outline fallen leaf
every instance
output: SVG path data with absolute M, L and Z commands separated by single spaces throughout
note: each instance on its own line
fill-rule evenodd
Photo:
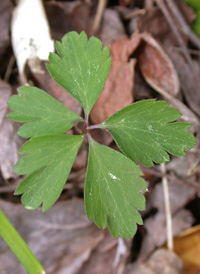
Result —
M 182 274 L 183 266 L 183 264 L 181 260 L 177 255 L 176 253 L 163 248 L 156 250 L 146 262 L 138 266 L 138 267 L 134 265 L 128 270 L 126 274 L 161 274 L 159 273 L 166 274 Z
M 144 222 L 144 226 L 147 232 L 146 236 L 144 237 L 138 258 L 138 261 L 144 261 L 153 251 L 156 247 L 160 247 L 161 246 L 165 243 L 167 239 L 166 224 L 166 219 L 165 215 L 162 211 L 161 213 L 158 213 L 154 216 L 149 218 Z M 173 225 L 173 234 L 174 236 L 178 235 L 183 231 L 191 226 L 194 221 L 194 219 L 190 211 L 183 209 L 182 209 L 173 215 L 172 223 Z
M 179 81 L 178 76 L 171 60 L 165 52 L 161 46 L 152 36 L 147 33 L 143 33 L 141 36 L 143 40 L 143 42 L 139 49 L 138 58 L 138 63 L 143 76 L 149 85 L 157 91 L 165 91 L 169 93 L 174 96 L 178 95 L 179 89 Z
M 85 213 L 83 200 L 79 199 L 74 199 L 63 202 L 59 202 L 47 212 L 43 213 L 40 211 L 27 211 L 20 205 L 8 203 L 1 200 L 0 203 L 0 207 L 22 236 L 44 267 L 48 274 L 61 274 L 65 273 L 70 274 L 75 274 L 83 267 L 84 262 L 88 260 L 92 251 L 104 238 L 104 232 L 88 221 Z M 18 273 L 25 274 L 26 272 L 7 246 L 5 244 L 1 238 L 0 241 L 0 264 L 1 269 L 5 269 L 8 273 Z
M 0 18 L 0 59 L 6 51 L 8 46 L 10 45 L 10 39 L 9 32 L 10 24 L 10 20 L 13 8 L 12 2 L 7 0 L 3 0 L 1 1 Z
M 170 206 L 172 214 L 176 213 L 176 212 L 182 208 L 192 200 L 194 199 L 197 192 L 197 189 L 188 184 L 188 186 L 184 184 L 180 185 L 169 181 L 168 183 L 169 191 Z M 164 202 L 163 187 L 161 183 L 156 185 L 150 196 L 150 202 L 153 208 L 155 208 L 159 209 L 159 212 L 165 213 Z
M 122 23 L 122 21 L 120 17 L 118 12 L 115 10 L 107 8 L 108 9 L 105 9 L 102 20 L 99 38 L 100 38 L 104 46 L 112 43 L 113 41 L 121 38 L 126 34 L 125 29 Z
M 113 273 L 120 274 L 124 274 L 127 259 L 129 255 L 129 253 L 131 246 L 131 239 L 126 240 L 119 238 L 118 239 L 118 240 L 113 238 L 108 231 L 109 230 L 106 230 L 106 234 L 104 240 L 100 242 L 96 249 L 94 249 L 89 260 L 86 262 L 79 273 L 80 274 L 98 274 L 102 273 L 107 274 Z
M 11 87 L 6 83 L 2 81 L 0 81 L 0 142 L 1 146 L 0 155 L 0 167 L 2 175 L 4 179 L 15 178 L 19 176 L 15 174 L 14 175 L 13 170 L 15 165 L 19 157 L 18 156 L 18 151 L 23 142 L 21 136 L 20 138 L 17 134 L 18 127 L 16 123 L 10 120 L 5 116 L 8 111 L 7 101 L 9 98 L 11 94 Z
M 57 40 L 61 40 L 65 33 L 73 30 L 79 32 L 83 30 L 89 33 L 90 30 L 92 25 L 92 20 L 90 6 L 86 1 L 66 1 L 62 2 L 60 1 L 56 2 L 52 1 L 50 2 L 45 2 L 44 4 L 51 30 L 53 39 Z
M 187 63 L 181 53 L 175 50 L 173 50 L 169 48 L 168 51 L 171 58 L 178 73 L 180 79 L 181 87 L 188 104 L 193 111 L 197 114 L 200 115 L 200 92 L 199 94 L 200 86 L 200 69 L 199 62 L 195 60 L 192 61 L 193 65 L 192 70 L 191 68 Z
M 130 38 L 124 37 L 116 41 L 111 45 L 110 50 L 112 58 L 112 63 L 110 73 L 107 80 L 103 90 L 99 98 L 95 104 L 91 112 L 91 118 L 94 123 L 99 123 L 103 121 L 122 108 L 132 103 L 133 101 L 134 79 L 134 68 L 136 61 L 134 58 L 129 60 L 130 56 L 138 46 L 140 42 L 140 37 L 137 33 Z
M 174 250 L 179 256 L 182 260 L 184 264 L 184 273 L 187 274 L 194 274 L 199 273 L 200 267 L 200 225 L 193 227 L 183 232 L 178 236 L 174 238 Z
M 177 39 L 174 34 L 161 10 L 157 7 L 153 7 L 153 8 L 148 9 L 144 15 L 139 18 L 137 26 L 139 30 L 141 33 L 146 32 L 152 35 L 156 40 L 160 41 L 164 45 L 168 45 L 179 46 Z M 187 23 L 191 25 L 195 18 L 196 17 L 194 11 L 187 5 L 182 1 L 176 1 L 176 4 L 180 10 Z M 178 22 L 176 18 L 171 14 L 172 17 L 181 33 L 182 29 L 182 26 L 178 24 Z M 182 38 L 186 39 L 185 37 Z
M 79 274 L 100 274 L 98 273 L 110 274 L 116 253 L 117 247 L 117 239 L 113 238 L 108 231 L 107 231 L 106 235 L 103 241 L 101 241 L 99 245 L 93 251 L 90 258 L 83 266 Z
M 110 133 L 105 130 L 99 129 L 95 129 L 90 132 L 90 133 L 92 137 L 95 141 L 105 145 L 108 146 L 112 143 L 113 139 Z

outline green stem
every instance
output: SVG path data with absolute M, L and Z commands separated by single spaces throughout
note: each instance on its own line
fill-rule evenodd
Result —
M 25 242 L 6 217 L 2 211 L 1 209 L 0 211 L 0 235 L 21 263 L 25 268 L 29 274 L 43 274 L 47 273 L 44 270 L 44 269 L 40 263 L 31 251 Z

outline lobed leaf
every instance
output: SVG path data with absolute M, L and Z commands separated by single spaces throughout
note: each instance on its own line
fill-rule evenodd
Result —
M 141 224 L 143 223 L 140 215 L 137 210 L 145 210 L 145 199 L 143 195 L 140 191 L 145 191 L 146 187 L 146 182 L 139 176 L 143 174 L 140 169 L 135 164 L 135 163 L 120 153 L 110 148 L 97 143 L 91 139 L 89 146 L 89 155 L 87 172 L 85 186 L 85 191 L 84 195 L 86 212 L 89 220 L 93 219 L 97 226 L 104 229 L 108 223 L 109 230 L 114 237 L 120 236 L 126 238 L 130 238 L 135 234 L 137 227 L 136 223 Z
M 20 175 L 32 173 L 24 179 L 16 189 L 15 194 L 23 194 L 22 198 L 22 202 L 25 208 L 33 210 L 38 208 L 42 203 L 42 210 L 45 211 L 49 209 L 53 205 L 60 195 L 71 169 L 79 148 L 83 140 L 83 135 L 76 136 L 66 135 L 52 135 L 48 136 L 44 136 L 34 137 L 23 145 L 19 152 L 21 154 L 26 156 L 20 159 L 17 163 L 15 169 L 15 173 Z
M 175 108 L 169 107 L 168 103 L 164 101 L 146 100 L 135 103 L 124 108 L 110 117 L 99 126 L 108 129 L 119 147 L 125 155 L 137 163 L 138 161 L 147 166 L 153 166 L 153 162 L 160 164 L 161 163 L 169 161 L 169 156 L 166 152 L 179 156 L 184 156 L 186 151 L 194 147 L 196 141 L 192 133 L 186 130 L 192 126 L 190 124 L 183 122 L 174 122 L 182 115 Z
M 8 101 L 8 107 L 15 112 L 7 113 L 7 117 L 15 121 L 19 122 L 23 122 L 27 123 L 20 127 L 18 134 L 23 137 L 28 138 L 42 135 L 61 134 L 65 132 L 74 126 L 78 121 L 82 121 L 82 118 L 70 110 L 51 96 L 44 91 L 40 89 L 33 87 L 25 86 L 18 89 L 19 95 L 13 95 Z
M 109 57 L 109 48 L 107 47 L 102 48 L 102 44 L 100 40 L 94 37 L 91 37 L 88 42 L 86 32 L 81 32 L 80 35 L 75 32 L 68 32 L 62 39 L 62 43 L 57 41 L 56 46 L 58 54 L 50 53 L 49 58 L 50 64 L 47 64 L 47 68 L 53 79 L 76 99 L 84 108 L 86 115 L 89 115 L 91 109 L 98 98 L 104 86 L 110 70 L 111 62 L 111 57 Z

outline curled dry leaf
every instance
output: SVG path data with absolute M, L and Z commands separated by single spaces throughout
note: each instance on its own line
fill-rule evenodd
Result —
M 6 117 L 6 114 L 8 110 L 7 103 L 7 101 L 11 95 L 11 87 L 6 83 L 2 81 L 0 81 L 0 142 L 1 146 L 0 155 L 0 167 L 3 178 L 6 179 L 18 177 L 13 172 L 14 167 L 18 159 L 18 154 L 17 152 L 19 148 L 22 144 L 22 140 L 17 134 L 17 128 L 18 130 L 17 124 Z
M 141 37 L 143 41 L 138 54 L 138 61 L 140 69 L 145 79 L 149 84 L 152 87 L 159 92 L 165 91 L 174 96 L 178 95 L 179 89 L 179 85 L 180 87 L 178 76 L 171 60 L 160 45 L 152 36 L 147 33 L 142 33 Z
M 200 66 L 198 61 L 194 60 L 192 61 L 193 65 L 192 70 L 191 68 L 185 60 L 182 54 L 179 52 L 175 50 L 169 49 L 168 51 L 176 69 L 179 75 L 181 86 L 182 89 L 188 104 L 193 111 L 200 116 Z
M 138 46 L 140 42 L 140 35 L 136 33 L 130 39 L 124 36 L 124 37 L 114 42 L 113 43 L 110 48 L 112 59 L 112 63 L 110 73 L 103 90 L 99 98 L 95 104 L 91 112 L 91 118 L 94 123 L 99 123 L 103 121 L 122 108 L 132 103 L 133 101 L 134 77 L 134 66 L 137 60 L 133 59 L 129 60 L 130 56 Z

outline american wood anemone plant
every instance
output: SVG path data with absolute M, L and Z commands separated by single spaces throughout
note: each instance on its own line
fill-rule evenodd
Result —
M 15 173 L 20 175 L 29 174 L 17 187 L 15 194 L 22 194 L 22 203 L 26 209 L 34 210 L 41 206 L 43 211 L 48 210 L 56 201 L 59 197 L 65 184 L 79 149 L 87 135 L 89 146 L 89 152 L 84 192 L 85 208 L 89 220 L 93 219 L 96 225 L 103 229 L 108 225 L 111 234 L 115 237 L 131 238 L 136 232 L 137 224 L 143 223 L 138 210 L 145 210 L 144 192 L 146 191 L 146 183 L 142 177 L 142 173 L 137 164 L 139 162 L 147 167 L 170 161 L 168 153 L 179 156 L 184 156 L 186 151 L 195 146 L 195 139 L 192 133 L 187 130 L 191 125 L 184 122 L 175 122 L 181 115 L 178 110 L 169 106 L 166 101 L 147 100 L 136 102 L 120 110 L 103 122 L 97 125 L 89 125 L 88 118 L 91 110 L 102 91 L 109 73 L 111 62 L 108 47 L 102 48 L 102 42 L 93 36 L 88 40 L 86 33 L 69 32 L 63 37 L 62 42 L 56 42 L 57 53 L 50 53 L 47 68 L 53 79 L 76 99 L 82 106 L 84 110 L 84 118 L 79 116 L 42 90 L 35 87 L 26 86 L 18 88 L 19 95 L 13 95 L 8 102 L 9 108 L 13 111 L 6 116 L 15 121 L 24 123 L 17 133 L 24 138 L 31 138 L 20 149 L 19 154 L 24 156 L 16 164 Z M 105 129 L 109 131 L 122 153 L 98 143 L 90 137 L 90 131 L 96 128 Z M 80 122 L 84 123 L 84 131 L 79 135 L 66 135 L 67 131 Z

